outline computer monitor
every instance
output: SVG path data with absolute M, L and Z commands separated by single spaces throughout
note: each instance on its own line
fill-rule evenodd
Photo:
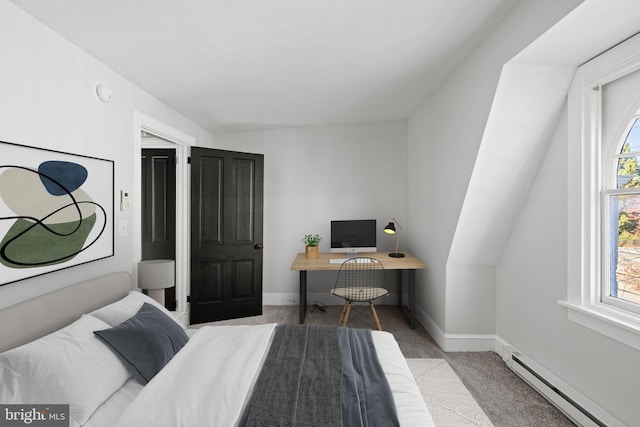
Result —
M 331 220 L 331 246 L 330 251 L 334 253 L 340 253 L 357 254 L 361 252 L 377 252 L 376 241 L 376 236 L 377 228 L 375 219 L 367 220 Z

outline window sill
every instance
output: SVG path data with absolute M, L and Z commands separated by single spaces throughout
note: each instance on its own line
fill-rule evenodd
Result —
M 594 305 L 588 306 L 579 305 L 561 300 L 557 302 L 568 309 L 568 318 L 572 321 L 635 349 L 640 351 L 640 320 L 626 314 L 618 310 Z

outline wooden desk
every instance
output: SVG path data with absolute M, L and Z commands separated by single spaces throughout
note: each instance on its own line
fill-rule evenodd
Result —
M 367 256 L 378 259 L 386 270 L 398 270 L 400 274 L 399 281 L 399 299 L 398 304 L 401 310 L 403 309 L 402 298 L 402 290 L 403 282 L 402 272 L 406 270 L 408 278 L 408 322 L 411 329 L 415 328 L 415 269 L 426 269 L 427 267 L 424 263 L 407 252 L 402 250 L 406 257 L 401 258 L 394 258 L 389 256 L 389 251 L 385 252 L 363 253 L 362 256 Z M 307 271 L 336 271 L 340 269 L 341 263 L 333 264 L 328 260 L 332 258 L 341 259 L 346 258 L 346 254 L 334 253 L 320 253 L 318 258 L 314 259 L 306 258 L 305 253 L 299 253 L 294 260 L 290 270 L 300 271 L 300 303 L 299 301 L 300 318 L 299 323 L 304 324 L 307 305 Z

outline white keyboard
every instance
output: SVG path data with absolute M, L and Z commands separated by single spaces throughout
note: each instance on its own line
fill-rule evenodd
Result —
M 330 264 L 341 264 L 348 260 L 350 258 L 341 259 L 343 258 L 330 258 L 329 261 Z M 358 263 L 369 263 L 372 261 L 368 258 L 359 258 L 355 260 Z

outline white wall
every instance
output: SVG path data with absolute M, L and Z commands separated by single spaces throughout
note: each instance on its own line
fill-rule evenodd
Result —
M 588 409 L 601 415 L 601 419 L 609 425 L 637 425 L 640 415 L 637 400 L 640 381 L 640 372 L 637 368 L 640 352 L 613 339 L 568 320 L 567 309 L 557 301 L 567 301 L 568 259 L 576 243 L 568 240 L 574 233 L 568 232 L 577 219 L 570 217 L 568 200 L 574 197 L 569 191 L 568 167 L 570 156 L 576 155 L 568 149 L 568 112 L 566 102 L 561 111 L 560 117 L 521 211 L 517 218 L 496 269 L 496 332 L 500 338 L 527 356 L 586 399 Z M 639 28 L 637 18 L 640 6 L 633 0 L 587 0 L 542 40 L 519 55 L 518 61 L 522 63 L 557 64 L 570 64 L 576 67 L 637 32 Z
M 103 158 L 115 161 L 115 184 L 116 194 L 121 189 L 131 191 L 133 186 L 132 168 L 133 154 L 134 110 L 138 110 L 194 137 L 203 145 L 210 143 L 211 135 L 132 84 L 7 1 L 0 0 L 0 49 L 2 60 L 0 68 L 0 140 L 31 146 Z M 133 237 L 130 233 L 127 237 L 115 237 L 115 256 L 91 263 L 0 287 L 0 308 L 33 296 L 94 276 L 120 270 L 133 272 Z M 97 82 L 110 86 L 114 93 L 113 102 L 106 104 L 99 102 L 94 95 L 94 87 Z M 126 221 L 131 231 L 132 220 L 132 210 L 115 213 L 116 228 L 120 220 Z
M 319 248 L 322 252 L 330 249 L 330 219 L 376 219 L 378 227 L 378 249 L 389 250 L 395 246 L 395 239 L 383 233 L 384 226 L 394 217 L 401 223 L 407 219 L 407 125 L 405 121 L 333 126 L 302 127 L 231 133 L 214 136 L 213 145 L 216 148 L 265 154 L 264 272 L 263 283 L 265 304 L 291 303 L 292 299 L 298 302 L 299 274 L 289 269 L 296 254 L 305 250 L 301 238 L 306 234 L 320 234 L 323 238 Z M 310 300 L 327 296 L 335 278 L 335 273 L 317 273 L 308 274 Z M 333 303 L 339 304 L 337 297 Z
M 523 207 L 497 267 L 496 313 L 497 335 L 608 412 L 627 425 L 636 425 L 640 416 L 637 401 L 640 379 L 640 372 L 638 368 L 639 352 L 614 340 L 594 332 L 568 320 L 566 309 L 558 304 L 558 300 L 565 300 L 567 292 L 567 156 L 567 114 L 566 107 Z
M 522 169 L 531 179 L 521 186 L 521 196 L 508 197 L 501 205 L 512 213 L 502 221 L 509 233 L 478 238 L 468 217 L 462 228 L 458 216 L 467 201 L 482 196 L 482 192 L 505 191 L 489 178 L 466 185 L 478 171 L 488 130 L 494 129 L 492 120 L 509 121 L 508 113 L 479 124 L 474 119 L 469 126 L 454 125 L 476 111 L 486 121 L 485 108 L 491 107 L 491 116 L 496 112 L 496 87 L 489 96 L 483 88 L 494 83 L 504 60 L 508 62 L 513 40 L 493 39 L 492 49 L 505 55 L 488 64 L 482 64 L 479 56 L 489 45 L 491 37 L 409 121 L 410 186 L 409 199 L 410 225 L 424 224 L 420 242 L 413 241 L 416 253 L 423 253 L 432 270 L 424 275 L 426 290 L 419 294 L 420 314 L 437 342 L 448 344 L 465 334 L 471 334 L 467 344 L 475 337 L 513 346 L 569 388 L 586 399 L 588 408 L 626 425 L 636 425 L 639 418 L 637 398 L 640 373 L 637 369 L 638 351 L 569 321 L 565 309 L 557 303 L 567 295 L 567 179 L 567 102 L 553 102 L 551 110 L 555 112 L 542 121 L 542 132 L 534 138 L 523 138 L 515 132 L 511 142 L 514 152 L 527 156 L 535 166 Z M 638 24 L 628 17 L 637 16 L 637 2 L 622 0 L 587 0 L 530 48 L 520 39 L 522 53 L 508 67 L 556 67 L 559 100 L 566 97 L 566 67 L 575 67 L 637 31 Z M 519 101 L 529 101 L 530 114 L 537 116 L 546 105 L 534 92 Z M 526 2 L 506 20 L 515 25 L 518 13 L 537 6 L 538 2 Z M 444 158 L 455 158 L 460 170 L 456 175 L 445 165 Z M 480 202 L 467 207 L 480 218 L 487 213 Z M 510 156 L 503 151 L 493 155 L 495 169 Z M 431 186 L 429 182 L 438 182 L 438 176 L 447 176 L 448 187 Z M 528 13 L 529 25 L 542 16 L 538 13 Z M 474 252 L 464 248 L 465 236 L 472 241 Z M 508 24 L 509 32 L 518 39 L 518 31 Z M 512 97 L 522 96 L 522 91 L 510 91 Z M 508 202 L 517 202 L 517 210 L 507 206 Z M 520 15 L 523 28 L 527 28 L 526 18 Z M 489 252 L 479 251 L 482 241 Z M 556 20 L 563 14 L 556 8 Z M 476 223 L 484 231 L 484 221 Z M 552 13 L 549 3 L 544 9 Z M 453 241 L 461 247 L 451 248 Z
M 447 334 L 465 333 L 494 334 L 495 322 L 488 313 L 493 313 L 495 305 L 495 281 L 484 266 L 479 268 L 476 282 L 468 280 L 474 267 L 471 263 L 448 266 L 450 250 L 476 158 L 503 65 L 580 2 L 578 1 L 524 0 L 426 102 L 409 120 L 409 226 L 412 230 L 411 247 L 429 266 L 429 270 L 417 274 L 418 285 L 417 298 L 422 321 L 440 345 L 446 347 L 443 340 Z M 453 270 L 460 268 L 459 274 L 451 274 Z M 500 191 L 488 187 L 485 191 Z

